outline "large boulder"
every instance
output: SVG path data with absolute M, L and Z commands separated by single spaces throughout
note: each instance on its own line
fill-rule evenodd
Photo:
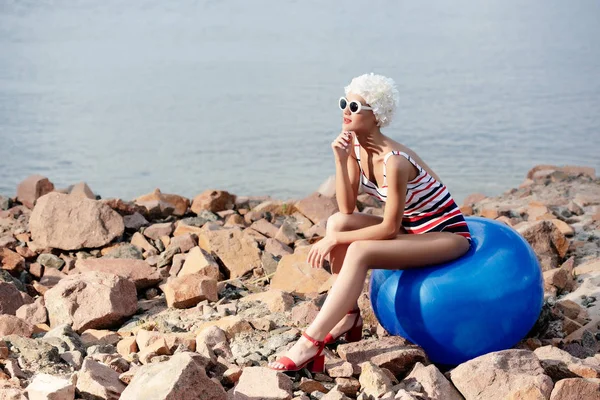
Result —
M 279 262 L 277 268 L 276 272 L 271 282 L 270 289 L 279 289 L 290 293 L 294 292 L 300 294 L 317 294 L 321 286 L 330 278 L 331 274 L 321 268 L 314 268 L 306 261 L 309 250 L 308 246 L 305 248 L 296 250 L 295 254 L 284 255 Z
M 129 259 L 123 258 L 89 258 L 77 260 L 76 267 L 80 272 L 90 272 L 92 271 L 108 273 L 120 276 L 133 282 L 138 290 L 154 286 L 162 280 L 160 274 L 146 262 L 142 260 Z
M 86 272 L 86 273 L 71 275 L 59 281 L 57 285 L 45 293 L 45 300 L 51 327 L 66 323 L 72 323 L 74 330 L 80 333 L 89 328 L 99 329 L 112 327 L 135 313 L 137 309 L 137 297 L 135 284 L 129 280 L 112 274 L 97 272 Z
M 124 233 L 124 224 L 122 216 L 106 205 L 98 201 L 53 192 L 39 198 L 30 217 L 29 224 L 33 240 L 41 247 L 47 247 L 65 250 L 77 250 L 83 248 L 92 248 L 104 246 Z
M 218 400 L 227 400 L 227 395 L 222 386 L 210 379 L 206 374 L 205 370 L 208 360 L 197 354 L 186 352 L 174 354 L 167 362 L 148 364 L 139 368 L 130 383 L 121 395 L 120 400 L 136 400 L 140 399 L 151 400 L 179 400 L 189 399 Z
M 553 386 L 552 379 L 545 374 L 539 360 L 531 351 L 511 349 L 486 354 L 459 365 L 450 373 L 451 379 L 455 386 L 466 399 L 473 400 L 534 399 L 549 399 Z

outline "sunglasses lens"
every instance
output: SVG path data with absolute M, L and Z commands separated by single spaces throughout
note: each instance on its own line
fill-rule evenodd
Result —
M 358 111 L 359 107 L 358 103 L 355 101 L 351 101 L 349 105 L 350 107 L 350 111 L 354 113 L 356 113 Z
M 346 99 L 342 98 L 339 101 L 339 105 L 340 109 L 344 110 L 347 106 L 347 102 Z

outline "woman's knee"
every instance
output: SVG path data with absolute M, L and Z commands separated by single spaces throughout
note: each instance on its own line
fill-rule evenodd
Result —
M 360 263 L 367 255 L 367 247 L 364 241 L 359 240 L 349 244 L 346 254 L 346 258 L 350 258 L 353 261 Z
M 350 218 L 351 214 L 345 214 L 340 212 L 336 212 L 330 216 L 327 220 L 326 227 L 327 232 L 340 232 L 347 228 L 346 227 Z

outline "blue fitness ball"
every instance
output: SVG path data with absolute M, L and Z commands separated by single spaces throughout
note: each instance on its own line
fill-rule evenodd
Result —
M 493 220 L 476 217 L 466 217 L 473 241 L 471 247 L 465 255 L 450 262 L 423 268 L 400 270 L 372 269 L 369 290 L 372 307 L 379 322 L 390 334 L 401 336 L 422 347 L 433 362 L 449 365 L 456 365 L 489 352 L 511 348 L 530 331 L 540 314 L 543 301 L 543 278 L 537 257 L 531 247 L 516 231 L 504 224 Z

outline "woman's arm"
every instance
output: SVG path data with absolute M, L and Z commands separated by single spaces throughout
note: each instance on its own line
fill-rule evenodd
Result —
M 344 214 L 352 214 L 355 210 L 358 191 L 358 180 L 359 171 L 356 159 L 354 155 L 354 145 L 353 134 L 350 134 L 350 139 L 347 148 L 341 156 L 339 150 L 334 149 L 334 156 L 336 168 L 335 178 L 336 184 L 336 198 L 339 210 Z M 340 136 L 345 134 L 343 132 Z
M 351 231 L 336 232 L 331 239 L 337 244 L 348 244 L 358 240 L 375 240 L 390 239 L 396 237 L 402 225 L 406 196 L 406 191 L 408 179 L 412 166 L 406 158 L 402 157 L 389 157 L 387 164 L 387 177 L 388 189 L 386 203 L 384 211 L 383 221 L 379 224 Z

